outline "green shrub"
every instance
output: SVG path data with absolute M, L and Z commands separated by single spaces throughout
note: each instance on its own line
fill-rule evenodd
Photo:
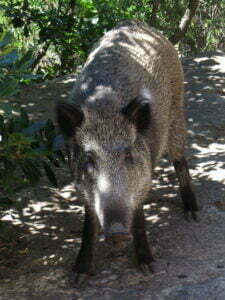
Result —
M 10 104 L 0 104 L 0 189 L 2 193 L 0 197 L 0 206 L 4 207 L 11 203 L 15 197 L 15 193 L 21 189 L 30 185 L 34 185 L 38 183 L 44 171 L 52 185 L 57 187 L 57 181 L 52 166 L 59 166 L 59 159 L 64 161 L 64 157 L 60 149 L 60 147 L 63 142 L 63 138 L 56 135 L 55 127 L 51 120 L 36 122 L 30 121 L 26 112 L 26 111 Z
M 7 33 L 3 33 L 0 37 L 0 101 L 18 93 L 19 91 L 19 83 L 22 81 L 28 83 L 30 80 L 38 77 L 38 75 L 34 75 L 30 73 L 29 69 L 33 62 L 32 55 L 32 51 L 27 51 L 23 56 L 19 55 L 17 50 L 12 47 L 13 39 L 13 35 L 9 32 Z
M 12 35 L 9 33 L 0 36 L 0 210 L 8 207 L 13 204 L 16 204 L 16 193 L 20 190 L 30 185 L 34 185 L 38 183 L 44 171 L 52 185 L 57 187 L 57 181 L 52 166 L 59 166 L 59 160 L 64 161 L 64 157 L 60 149 L 63 140 L 62 136 L 57 136 L 55 127 L 51 120 L 35 122 L 30 120 L 25 110 L 12 103 L 11 97 L 19 92 L 19 83 L 22 81 L 27 81 L 37 77 L 30 73 L 29 68 L 32 63 L 32 54 L 29 50 L 25 55 L 20 56 L 17 51 L 11 46 L 12 40 Z
M 112 28 L 120 21 L 126 19 L 140 19 L 159 29 L 169 38 L 179 30 L 180 22 L 187 8 L 187 16 L 189 9 L 189 4 L 198 2 L 197 1 L 153 0 L 77 0 L 37 0 L 33 1 L 29 0 L 19 0 L 15 1 L 1 0 L 0 9 L 0 29 L 12 28 L 16 35 L 16 41 L 21 50 L 28 49 L 31 44 L 35 51 L 35 59 L 33 65 L 38 72 L 49 78 L 67 73 L 74 72 L 79 65 L 83 64 L 95 42 L 102 36 L 104 32 Z M 203 0 L 199 2 L 199 6 L 186 35 L 179 41 L 179 51 L 183 54 L 190 54 L 194 52 L 219 49 L 224 49 L 224 32 L 225 2 L 216 0 Z

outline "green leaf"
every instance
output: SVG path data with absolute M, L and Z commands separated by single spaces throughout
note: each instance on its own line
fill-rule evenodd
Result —
M 41 172 L 40 169 L 33 161 L 29 160 L 24 160 L 21 164 L 21 169 L 22 169 L 25 176 L 29 182 L 33 185 L 37 184 L 39 181 L 41 176 Z
M 11 96 L 17 93 L 18 91 L 18 87 L 19 81 L 17 79 L 13 78 L 6 78 L 8 79 L 0 83 L 0 98 L 7 97 Z
M 50 182 L 54 187 L 58 187 L 58 183 L 54 173 L 52 169 L 49 164 L 44 161 L 42 161 L 43 166 L 46 173 L 46 175 Z
M 59 150 L 64 146 L 65 142 L 65 140 L 63 136 L 61 135 L 57 135 L 54 139 L 52 147 L 52 149 L 54 152 Z
M 4 66 L 6 65 L 10 65 L 14 63 L 18 60 L 18 54 L 17 50 L 12 50 L 11 52 L 4 55 L 0 56 L 0 65 Z
M 41 75 L 35 74 L 21 74 L 21 78 L 25 80 L 30 79 L 37 79 L 43 77 Z
M 34 60 L 32 57 L 33 56 L 33 52 L 32 50 L 28 50 L 25 54 L 25 55 L 21 56 L 23 57 L 19 59 L 15 64 L 15 69 L 25 69 L 29 68 L 32 64 Z
M 30 136 L 35 134 L 36 133 L 37 133 L 45 127 L 46 123 L 46 121 L 40 121 L 33 123 L 30 127 L 26 128 L 23 131 L 22 129 L 22 133 L 26 135 L 26 136 Z
M 26 37 L 30 36 L 29 35 L 29 28 L 26 24 L 23 29 L 24 35 Z
M 2 133 L 4 126 L 4 120 L 3 116 L 0 115 L 0 135 Z M 1 139 L 0 137 L 0 141 L 1 143 Z
M 23 128 L 25 128 L 29 127 L 29 118 L 27 113 L 25 109 L 21 108 L 20 111 L 20 115 L 21 119 L 20 122 Z
M 10 197 L 8 196 L 2 196 L 1 194 L 0 199 L 0 205 L 2 209 L 6 210 L 10 208 L 14 203 Z
M 2 116 L 7 119 L 8 118 L 12 118 L 14 113 L 18 113 L 19 115 L 20 110 L 19 108 L 9 103 L 0 103 L 0 115 L 4 115 Z
M 12 33 L 8 32 L 4 34 L 3 34 L 0 39 L 0 49 L 2 49 L 6 46 L 10 44 L 12 41 L 13 36 Z
M 52 164 L 53 166 L 58 167 L 60 166 L 58 161 L 56 157 L 54 155 L 53 156 L 51 152 L 50 154 L 46 154 L 47 157 Z
M 45 127 L 44 130 L 45 135 L 46 139 L 46 146 L 49 148 L 51 148 L 53 144 L 55 135 L 55 127 L 53 123 L 50 119 L 48 119 Z
M 57 151 L 53 153 L 65 164 L 66 162 L 64 153 L 60 150 Z

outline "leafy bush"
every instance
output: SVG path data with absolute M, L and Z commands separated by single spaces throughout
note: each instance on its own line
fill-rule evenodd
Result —
M 29 72 L 29 68 L 33 61 L 32 56 L 32 52 L 28 51 L 22 56 L 19 55 L 17 51 L 11 46 L 13 39 L 12 33 L 9 32 L 5 34 L 3 32 L 0 38 L 0 99 L 6 98 L 13 95 L 18 94 L 19 90 L 18 86 L 20 81 L 28 81 L 39 76 L 34 75 Z
M 185 11 L 189 6 L 190 2 L 198 2 L 198 0 L 194 1 L 187 0 L 179 1 L 170 0 L 166 1 L 162 0 L 142 0 L 138 1 L 134 0 L 48 0 L 44 1 L 40 0 L 19 0 L 15 1 L 1 0 L 0 10 L 0 23 L 3 29 L 11 27 L 17 35 L 17 43 L 21 49 L 28 49 L 31 44 L 35 51 L 35 58 L 32 67 L 37 69 L 46 77 L 51 77 L 71 72 L 84 62 L 93 44 L 102 36 L 104 32 L 112 28 L 121 20 L 137 18 L 146 22 L 162 30 L 166 36 L 171 37 L 179 28 L 181 19 Z M 186 35 L 179 44 L 179 49 L 181 53 L 186 54 L 195 51 L 213 50 L 224 47 L 224 27 L 223 21 L 225 17 L 225 6 L 224 1 L 212 0 L 201 0 L 192 23 Z
M 64 161 L 64 157 L 60 149 L 61 144 L 63 144 L 63 138 L 56 135 L 55 128 L 53 124 L 50 120 L 46 121 L 34 122 L 30 121 L 25 110 L 22 109 L 10 104 L 0 104 L 0 187 L 2 194 L 0 197 L 0 206 L 8 206 L 15 197 L 15 192 L 19 191 L 22 188 L 38 183 L 44 171 L 52 185 L 57 187 L 57 181 L 52 166 L 59 166 L 59 160 Z
M 37 77 L 29 73 L 29 68 L 32 63 L 31 53 L 29 50 L 25 55 L 20 56 L 17 51 L 11 47 L 12 35 L 8 33 L 0 36 L 0 192 L 0 209 L 3 209 L 14 203 L 15 205 L 16 192 L 25 187 L 38 183 L 44 171 L 52 185 L 57 187 L 57 181 L 52 166 L 59 166 L 59 158 L 64 162 L 64 157 L 60 149 L 60 147 L 63 142 L 63 138 L 56 135 L 55 126 L 50 120 L 38 122 L 32 122 L 29 118 L 25 110 L 13 104 L 9 103 L 8 99 L 19 91 L 19 82 L 30 80 Z
M 67 0 L 63 1 L 59 0 L 49 0 L 45 1 L 39 0 L 34 1 L 26 0 L 11 1 L 6 0 L 2 0 L 0 7 L 4 13 L 2 17 L 6 21 L 4 22 L 12 27 L 17 35 L 17 39 L 22 44 L 20 48 L 26 48 L 26 44 L 31 44 L 35 47 L 36 57 L 32 67 L 40 66 L 37 69 L 46 77 L 72 72 L 81 64 L 84 62 L 93 44 L 102 36 L 105 31 L 110 29 L 122 20 L 132 18 L 147 19 L 151 10 L 151 4 L 148 0 L 143 0 L 143 5 L 136 5 L 136 1 L 132 0 L 112 0 L 108 1 L 102 0 Z M 39 63 L 45 55 L 48 57 L 47 64 L 43 60 L 41 66 Z

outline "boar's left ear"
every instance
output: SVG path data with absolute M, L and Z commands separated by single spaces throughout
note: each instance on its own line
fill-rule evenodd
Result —
M 149 127 L 150 123 L 150 105 L 148 99 L 142 99 L 137 97 L 133 100 L 126 106 L 122 109 L 122 112 L 127 119 L 133 123 L 134 123 L 138 130 L 138 131 L 142 133 Z
M 63 102 L 58 102 L 56 106 L 56 112 L 58 124 L 61 130 L 65 137 L 70 138 L 74 135 L 76 128 L 80 126 L 84 118 L 84 116 L 83 112 L 74 105 L 69 103 Z

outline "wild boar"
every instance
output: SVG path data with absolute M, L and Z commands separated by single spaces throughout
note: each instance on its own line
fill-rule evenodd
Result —
M 185 214 L 189 214 L 196 220 L 197 203 L 190 181 L 190 177 L 185 155 L 186 127 L 183 106 L 183 74 L 182 67 L 175 48 L 161 33 L 141 22 L 135 21 L 125 21 L 112 30 L 105 34 L 90 54 L 76 82 L 72 92 L 70 101 L 57 103 L 57 117 L 59 126 L 64 135 L 74 144 L 75 166 L 75 184 L 85 195 L 85 221 L 83 230 L 82 243 L 74 268 L 78 281 L 81 274 L 90 274 L 92 267 L 95 247 L 100 225 L 105 235 L 106 239 L 116 244 L 132 239 L 138 263 L 141 268 L 151 270 L 153 259 L 152 251 L 147 242 L 143 209 L 143 203 L 148 196 L 152 185 L 152 174 L 157 163 L 164 153 L 168 152 L 170 158 L 174 166 L 179 181 L 181 197 L 183 202 Z

